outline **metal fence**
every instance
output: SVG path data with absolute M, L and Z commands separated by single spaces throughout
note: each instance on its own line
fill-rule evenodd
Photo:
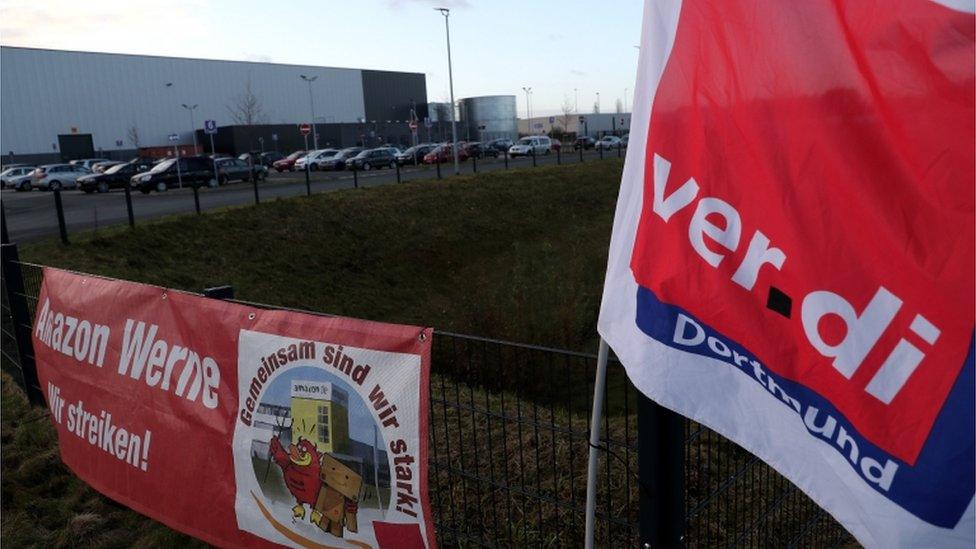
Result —
M 534 546 L 567 547 L 583 545 L 589 427 L 596 359 L 594 355 L 435 331 L 430 387 L 429 448 L 429 493 L 440 546 Z M 658 407 L 635 391 L 618 363 L 611 361 L 607 380 L 599 466 L 596 521 L 597 547 L 713 547 L 848 546 L 856 543 L 834 520 L 790 483 L 757 458 L 707 428 Z M 30 325 L 42 279 L 42 266 L 18 261 L 14 245 L 3 245 L 2 322 L 3 366 L 35 401 L 41 399 L 29 344 Z M 243 301 L 251 306 L 274 307 Z M 26 343 L 17 332 L 27 333 Z

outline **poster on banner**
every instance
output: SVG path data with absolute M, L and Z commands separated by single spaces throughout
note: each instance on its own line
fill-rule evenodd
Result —
M 867 546 L 974 546 L 976 481 L 974 331 L 974 194 L 976 137 L 974 19 L 972 2 L 815 2 L 670 0 L 646 3 L 630 146 L 643 153 L 628 155 L 616 211 L 599 326 L 600 333 L 621 360 L 635 386 L 652 399 L 723 434 L 782 472 Z
M 436 546 L 427 491 L 427 435 L 430 329 L 259 309 L 151 286 L 45 268 L 33 333 L 39 381 L 46 395 L 63 462 L 80 478 L 107 496 L 173 528 L 219 546 L 429 547 Z

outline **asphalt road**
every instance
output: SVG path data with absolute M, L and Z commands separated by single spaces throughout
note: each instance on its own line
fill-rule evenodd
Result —
M 1 197 L 9 235 L 12 242 L 27 242 L 59 235 L 59 228 L 53 193 L 36 190 L 25 194 L 3 189 Z M 68 236 L 75 232 L 128 223 L 128 218 L 123 190 L 116 190 L 103 194 L 88 194 L 74 190 L 61 192 Z M 167 192 L 146 194 L 131 192 L 135 223 L 169 215 L 192 213 L 196 210 L 192 189 L 172 189 Z M 214 189 L 200 188 L 199 195 L 201 211 L 236 205 L 254 204 L 255 198 L 254 184 L 249 183 L 237 183 Z M 272 200 L 278 197 L 302 196 L 307 193 L 304 172 L 278 174 L 272 171 L 267 180 L 258 183 L 259 200 Z M 311 172 L 311 192 L 317 193 L 353 187 L 356 182 L 351 171 L 337 172 Z M 384 169 L 356 173 L 359 186 L 366 187 L 396 183 L 396 171 Z M 401 181 L 427 180 L 436 179 L 436 169 L 432 166 L 401 168 Z M 506 169 L 502 158 L 478 160 L 478 173 Z M 525 168 L 534 165 L 531 158 L 508 159 L 510 168 Z M 561 164 L 579 163 L 579 153 L 570 150 L 561 155 Z M 536 163 L 540 166 L 557 164 L 557 154 L 536 157 Z M 453 175 L 453 163 L 441 164 L 442 177 L 447 178 Z M 471 160 L 461 163 L 461 174 L 472 174 L 474 167 Z M 599 153 L 588 150 L 584 156 L 585 161 L 599 161 Z M 617 157 L 617 151 L 604 152 L 604 157 Z

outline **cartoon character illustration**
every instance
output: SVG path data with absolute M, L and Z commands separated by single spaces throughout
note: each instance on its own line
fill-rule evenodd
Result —
M 362 477 L 351 469 L 329 454 L 322 455 L 321 477 L 322 487 L 315 505 L 314 510 L 320 514 L 321 520 L 317 525 L 322 529 L 337 537 L 343 537 L 344 528 L 352 532 L 358 532 L 358 503 L 362 486 Z
M 306 513 L 305 508 L 306 503 L 312 509 L 310 522 L 317 525 L 321 523 L 322 513 L 314 509 L 322 485 L 321 474 L 321 463 L 322 455 L 318 451 L 314 443 L 301 437 L 297 444 L 290 444 L 287 452 L 283 447 L 278 436 L 273 436 L 270 442 L 270 452 L 273 460 L 281 468 L 287 489 L 295 497 L 297 504 L 292 508 L 294 517 L 299 520 L 304 519 Z

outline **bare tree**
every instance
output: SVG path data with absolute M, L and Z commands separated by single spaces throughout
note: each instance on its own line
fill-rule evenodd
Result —
M 617 97 L 615 104 L 615 110 L 617 114 L 623 113 L 623 103 L 621 99 Z
M 564 130 L 568 131 L 571 122 L 575 115 L 575 105 L 572 99 L 566 94 L 561 108 L 562 113 L 562 125 Z
M 133 123 L 127 130 L 127 137 L 133 148 L 138 149 L 141 147 L 141 142 L 139 130 L 137 126 Z
M 250 76 L 249 76 L 245 83 L 243 92 L 236 97 L 233 105 L 228 105 L 227 108 L 232 118 L 240 125 L 245 126 L 245 134 L 247 135 L 249 151 L 254 149 L 253 140 L 253 131 L 252 126 L 266 122 L 266 117 L 261 100 L 253 93 Z

